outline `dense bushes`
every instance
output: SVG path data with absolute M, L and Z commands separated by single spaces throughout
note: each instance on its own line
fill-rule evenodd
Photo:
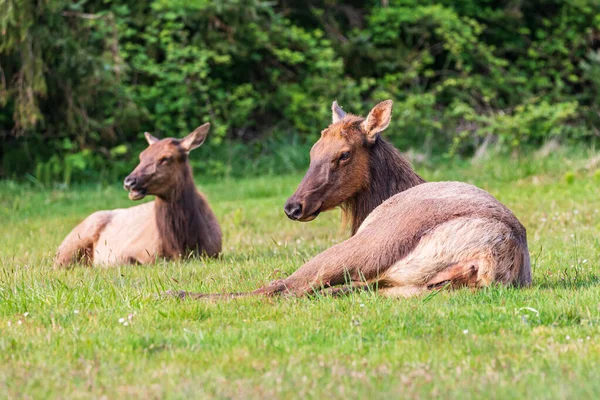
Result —
M 258 170 L 292 170 L 305 160 L 305 147 L 295 148 L 315 139 L 329 118 L 329 105 L 336 97 L 346 110 L 365 113 L 373 102 L 386 98 L 395 99 L 395 122 L 389 135 L 400 146 L 422 146 L 428 151 L 472 152 L 483 140 L 496 141 L 508 148 L 527 143 L 538 144 L 550 137 L 588 139 L 597 134 L 600 105 L 600 3 L 596 0 L 558 0 L 514 1 L 472 0 L 294 1 L 264 2 L 260 0 L 156 0 L 148 2 L 125 0 L 6 0 L 0 14 L 0 120 L 3 176 L 30 174 L 41 181 L 105 177 L 112 179 L 131 166 L 131 158 L 143 143 L 141 134 L 145 129 L 161 135 L 183 135 L 206 120 L 214 124 L 207 154 L 197 165 L 210 174 L 248 173 L 247 163 L 254 163 Z

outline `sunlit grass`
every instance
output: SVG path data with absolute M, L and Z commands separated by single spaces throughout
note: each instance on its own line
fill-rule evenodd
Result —
M 241 299 L 219 302 L 187 301 L 159 298 L 157 294 L 170 288 L 205 292 L 246 291 L 292 272 L 306 260 L 347 236 L 339 227 L 339 212 L 326 213 L 307 225 L 286 220 L 282 205 L 298 184 L 300 175 L 205 183 L 198 177 L 199 186 L 207 195 L 224 231 L 224 254 L 221 260 L 187 260 L 147 266 L 53 270 L 50 259 L 62 239 L 77 222 L 94 210 L 132 206 L 118 183 L 108 187 L 91 185 L 68 188 L 47 188 L 6 182 L 0 183 L 0 386 L 7 397 L 209 398 L 303 398 L 407 398 L 440 396 L 446 398 L 488 397 L 493 398 L 597 398 L 600 394 L 600 200 L 600 177 L 591 152 L 571 151 L 540 158 L 488 160 L 477 165 L 446 165 L 418 170 L 429 180 L 463 180 L 482 186 L 508 205 L 527 227 L 534 274 L 534 287 L 524 290 L 496 287 L 476 292 L 465 290 L 406 300 L 385 299 L 368 292 L 342 298 L 288 299 Z

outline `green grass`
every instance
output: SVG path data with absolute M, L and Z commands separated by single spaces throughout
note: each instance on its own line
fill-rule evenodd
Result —
M 429 180 L 464 180 L 489 190 L 512 209 L 527 227 L 534 274 L 534 287 L 524 290 L 496 287 L 476 292 L 464 290 L 405 300 L 384 299 L 367 292 L 340 298 L 267 299 L 251 298 L 217 302 L 162 299 L 155 294 L 171 288 L 205 292 L 246 291 L 291 273 L 305 261 L 348 235 L 339 228 L 339 212 L 326 213 L 307 225 L 288 221 L 281 206 L 295 188 L 301 176 L 274 177 L 200 184 L 219 218 L 224 232 L 224 254 L 221 260 L 195 260 L 161 263 L 157 265 L 53 270 L 50 259 L 59 243 L 75 224 L 94 210 L 132 206 L 120 185 L 52 189 L 1 181 L 0 187 L 0 398 L 271 398 L 411 398 L 437 396 L 448 398 L 598 398 L 600 394 L 600 175 L 595 152 L 560 151 L 547 158 L 489 160 L 477 165 L 446 165 L 417 169 Z

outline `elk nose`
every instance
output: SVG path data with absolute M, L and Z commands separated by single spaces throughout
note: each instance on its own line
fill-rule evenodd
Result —
M 303 208 L 301 203 L 294 201 L 287 201 L 284 207 L 284 210 L 289 219 L 296 220 L 302 215 L 302 210 Z
M 132 176 L 127 176 L 124 181 L 124 187 L 126 190 L 130 190 L 136 187 L 138 182 L 137 178 Z

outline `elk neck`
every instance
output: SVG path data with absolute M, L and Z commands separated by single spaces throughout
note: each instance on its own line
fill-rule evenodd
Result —
M 186 163 L 183 173 L 177 179 L 177 183 L 169 194 L 161 197 L 157 196 L 155 200 L 155 216 L 161 244 L 161 256 L 166 257 L 188 256 L 190 252 L 200 252 L 206 247 L 204 242 L 209 235 L 209 222 L 207 218 L 210 213 L 207 202 L 198 192 L 193 181 L 191 167 Z
M 342 205 L 343 217 L 345 222 L 351 224 L 351 233 L 354 235 L 368 215 L 377 207 L 392 196 L 425 182 L 413 169 L 409 161 L 404 158 L 394 146 L 379 136 L 374 144 L 369 147 L 369 182 L 366 189 L 361 191 Z

